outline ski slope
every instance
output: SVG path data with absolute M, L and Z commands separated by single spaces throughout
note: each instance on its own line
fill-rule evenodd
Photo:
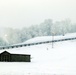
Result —
M 6 50 L 12 53 L 17 53 L 30 54 L 31 56 L 31 62 L 0 62 L 0 75 L 76 75 L 76 42 L 74 39 L 74 41 L 58 42 L 54 43 L 54 48 L 51 47 L 51 44 L 45 44 L 30 46 L 18 48 L 10 49 L 7 50 L 6 48 Z M 5 50 L 0 50 L 0 54 L 3 51 Z

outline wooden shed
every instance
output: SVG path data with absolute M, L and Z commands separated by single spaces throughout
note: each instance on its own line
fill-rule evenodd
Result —
M 26 54 L 14 54 L 10 53 L 7 51 L 2 51 L 4 52 L 0 53 L 0 61 L 5 62 L 30 62 L 30 55 Z

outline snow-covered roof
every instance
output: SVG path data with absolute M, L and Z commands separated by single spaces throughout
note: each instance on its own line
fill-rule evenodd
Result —
M 25 44 L 31 44 L 31 43 L 40 43 L 41 42 L 53 41 L 53 40 L 62 40 L 62 39 L 69 39 L 70 38 L 71 39 L 71 38 L 76 38 L 76 33 L 68 33 L 68 34 L 65 34 L 65 36 L 59 35 L 59 36 L 40 36 L 40 37 L 35 37 L 35 38 L 30 39 L 22 43 L 14 44 L 12 45 L 11 46 L 9 45 L 9 46 L 7 46 L 7 47 L 18 46 L 20 45 L 20 46 Z M 2 46 L 1 46 L 2 47 Z M 3 46 L 4 47 L 4 46 Z M 6 47 L 6 46 L 5 47 Z
M 36 37 L 28 40 L 22 43 L 23 44 L 35 43 L 48 41 L 52 41 L 52 37 L 54 41 L 55 40 L 56 40 L 68 38 L 72 38 L 76 37 L 76 33 L 69 33 L 64 36 L 61 35 L 57 36 L 46 36 Z
M 20 51 L 16 50 L 0 50 L 0 53 L 3 53 L 5 51 L 9 52 L 11 54 L 19 54 L 30 55 L 30 54 Z

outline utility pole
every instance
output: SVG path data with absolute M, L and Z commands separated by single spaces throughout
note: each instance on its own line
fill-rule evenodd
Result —
M 54 48 L 54 33 L 52 33 L 52 48 Z

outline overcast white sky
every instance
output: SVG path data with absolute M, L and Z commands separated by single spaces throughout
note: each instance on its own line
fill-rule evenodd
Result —
M 54 21 L 63 20 L 69 18 L 70 18 L 72 22 L 75 22 L 76 20 L 76 0 L 0 0 L 0 27 L 9 27 L 20 28 L 26 26 L 24 27 L 36 24 L 40 24 L 42 22 L 46 19 L 53 19 Z

